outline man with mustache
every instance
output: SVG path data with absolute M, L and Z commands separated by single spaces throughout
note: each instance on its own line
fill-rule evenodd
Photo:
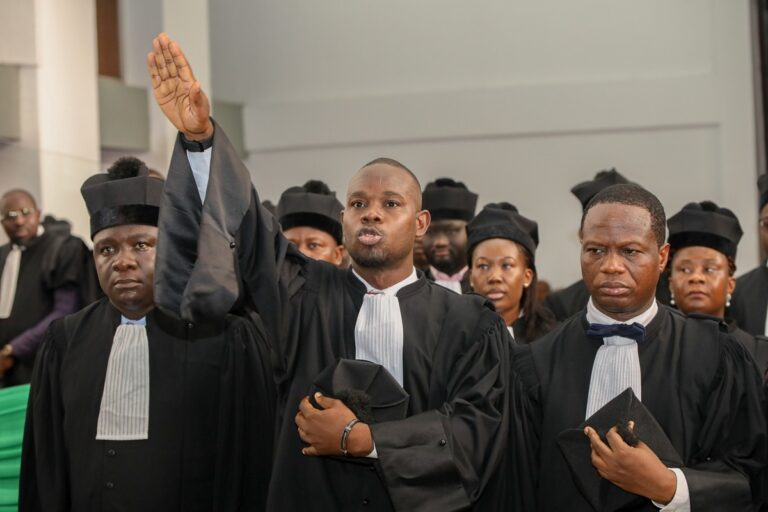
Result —
M 25 511 L 212 511 L 258 511 L 264 508 L 271 467 L 274 393 L 268 350 L 259 320 L 251 316 L 229 316 L 218 322 L 185 323 L 155 308 L 153 291 L 158 215 L 164 181 L 150 176 L 147 167 L 135 158 L 123 158 L 107 171 L 88 178 L 81 189 L 90 215 L 95 264 L 105 298 L 74 314 L 53 323 L 39 354 L 33 378 L 23 448 L 19 509 Z
M 478 195 L 468 190 L 464 183 L 448 178 L 441 178 L 427 184 L 423 192 L 423 207 L 430 212 L 431 220 L 429 227 L 422 240 L 424 254 L 429 264 L 426 276 L 440 285 L 459 293 L 465 293 L 471 290 L 468 277 L 467 244 L 466 224 L 474 217 Z
M 619 510 L 652 511 L 753 511 L 751 482 L 766 460 L 766 428 L 761 377 L 745 348 L 729 334 L 726 326 L 709 317 L 689 318 L 657 302 L 655 295 L 657 282 L 668 261 L 669 245 L 665 243 L 665 215 L 659 199 L 637 185 L 622 184 L 603 189 L 587 204 L 580 227 L 582 275 L 590 296 L 586 308 L 536 343 L 513 348 L 513 419 L 511 455 L 516 462 L 509 474 L 510 498 L 518 503 L 518 510 L 568 511 Z M 660 436 L 643 436 L 653 431 L 648 420 L 634 426 L 639 417 L 618 416 L 598 435 L 594 414 L 629 387 L 658 423 L 681 462 L 664 461 L 647 445 Z M 576 444 L 563 444 L 561 438 L 574 435 Z M 638 445 L 627 430 L 640 432 Z M 582 455 L 574 464 L 573 450 Z
M 397 161 L 380 157 L 363 166 L 349 181 L 342 218 L 345 243 L 353 264 L 346 270 L 304 257 L 285 238 L 274 219 L 262 208 L 250 176 L 222 131 L 209 117 L 209 105 L 178 44 L 160 33 L 147 60 L 157 103 L 180 132 L 169 171 L 160 226 L 156 299 L 161 306 L 192 320 L 225 315 L 240 300 L 254 303 L 273 339 L 281 408 L 274 465 L 267 510 L 355 510 L 363 507 L 375 510 L 466 510 L 479 500 L 503 452 L 508 335 L 504 323 L 481 298 L 458 295 L 432 283 L 413 268 L 413 243 L 428 227 L 431 215 L 422 208 L 419 182 L 408 169 Z M 410 398 L 402 418 L 378 423 L 363 422 L 340 400 L 313 394 L 314 405 L 307 396 L 319 374 L 341 360 L 363 359 L 378 364 Z
M 95 281 L 88 249 L 80 239 L 69 234 L 68 228 L 58 233 L 56 229 L 42 227 L 40 220 L 41 212 L 31 194 L 24 190 L 17 189 L 5 192 L 0 199 L 0 222 L 10 241 L 0 248 L 0 377 L 0 387 L 28 383 L 31 377 L 35 356 L 48 327 L 53 320 L 75 312 L 93 299 L 87 292 L 88 285 Z

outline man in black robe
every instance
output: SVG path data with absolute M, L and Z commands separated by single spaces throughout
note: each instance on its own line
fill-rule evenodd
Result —
M 421 209 L 420 185 L 410 171 L 393 160 L 379 159 L 363 167 L 350 181 L 342 223 L 353 268 L 344 270 L 304 257 L 285 239 L 274 219 L 261 206 L 248 173 L 220 127 L 211 123 L 207 101 L 178 45 L 161 33 L 147 59 L 157 102 L 171 122 L 180 130 L 169 171 L 161 217 L 156 299 L 160 306 L 192 320 L 225 315 L 238 300 L 254 303 L 275 343 L 275 359 L 280 396 L 279 430 L 267 510 L 355 510 L 365 507 L 375 510 L 463 510 L 478 501 L 505 447 L 506 362 L 509 338 L 502 320 L 482 298 L 458 295 L 430 282 L 413 268 L 412 250 L 415 237 L 428 229 L 429 213 Z M 320 410 L 306 398 L 317 376 L 340 359 L 368 359 L 390 373 L 411 397 L 405 419 L 376 423 L 355 423 L 355 414 L 339 400 L 314 396 Z
M 768 328 L 766 320 L 766 313 L 768 309 L 768 262 L 764 261 L 757 267 L 741 276 L 737 280 L 731 303 L 730 313 L 738 327 L 754 335 L 768 335 Z M 760 242 L 763 254 L 768 254 L 768 175 L 764 174 L 758 178 L 759 200 L 759 210 Z
M 469 283 L 467 253 L 467 238 L 466 225 L 474 217 L 478 195 L 470 191 L 464 183 L 448 178 L 440 178 L 427 184 L 423 192 L 423 207 L 430 212 L 431 221 L 428 229 L 421 240 L 423 251 L 429 266 L 425 276 L 440 285 L 459 293 L 468 293 L 471 289 Z
M 48 327 L 53 320 L 75 312 L 94 298 L 87 293 L 89 284 L 94 282 L 92 261 L 88 250 L 83 241 L 58 228 L 43 228 L 40 222 L 40 212 L 32 195 L 25 190 L 10 190 L 0 198 L 0 216 L 3 228 L 11 241 L 0 247 L 0 360 L 0 387 L 28 383 L 31 377 L 35 356 Z
M 656 283 L 667 261 L 669 246 L 664 243 L 665 223 L 663 207 L 652 194 L 635 185 L 619 185 L 605 189 L 593 198 L 583 215 L 580 233 L 582 274 L 591 297 L 585 309 L 535 344 L 514 347 L 512 375 L 513 399 L 511 463 L 508 470 L 510 497 L 519 510 L 594 511 L 578 484 L 596 472 L 610 483 L 600 483 L 603 500 L 620 505 L 601 510 L 753 511 L 750 481 L 766 461 L 766 430 L 761 378 L 750 356 L 724 325 L 710 319 L 687 318 L 655 300 Z M 632 448 L 613 428 L 603 440 L 590 428 L 585 428 L 583 470 L 573 474 L 558 443 L 558 436 L 569 429 L 579 429 L 587 417 L 630 387 L 656 420 L 685 464 L 670 471 L 644 442 Z M 616 424 L 637 418 L 615 418 Z
M 273 426 L 273 387 L 268 348 L 257 316 L 229 316 L 218 322 L 187 323 L 171 317 L 155 308 L 153 293 L 158 214 L 164 182 L 149 175 L 145 164 L 131 158 L 119 160 L 108 173 L 92 176 L 81 189 L 90 213 L 96 270 L 106 296 L 78 313 L 53 322 L 39 355 L 32 383 L 23 447 L 19 503 L 21 511 L 213 511 L 263 511 L 271 465 Z
M 338 267 L 342 266 L 345 258 L 340 217 L 343 206 L 325 183 L 318 180 L 310 180 L 302 186 L 288 188 L 281 196 L 276 208 L 276 215 L 286 238 L 296 246 L 302 254 L 314 259 L 326 261 Z
M 589 294 L 583 280 L 580 279 L 565 288 L 549 293 L 545 299 L 545 304 L 554 315 L 557 321 L 564 321 L 583 309 L 586 305 L 589 298 Z M 589 202 L 599 191 L 616 184 L 629 183 L 629 180 L 614 169 L 598 171 L 594 178 L 577 184 L 571 189 L 571 193 L 578 199 L 584 211 Z

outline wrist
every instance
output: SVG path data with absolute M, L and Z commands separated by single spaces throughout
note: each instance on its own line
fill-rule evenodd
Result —
M 11 357 L 13 354 L 13 346 L 10 344 L 5 344 L 0 350 L 0 356 L 7 357 Z
M 209 117 L 207 124 L 202 131 L 198 132 L 193 132 L 183 131 L 182 133 L 185 138 L 190 141 L 200 142 L 201 141 L 206 141 L 212 138 L 214 133 L 214 126 Z
M 373 440 L 371 431 L 369 425 L 361 422 L 354 425 L 348 436 L 347 445 L 348 455 L 356 457 L 365 457 L 373 451 Z
M 675 497 L 677 490 L 677 476 L 674 471 L 673 471 L 665 467 L 665 473 L 662 479 L 660 476 L 659 483 L 655 496 L 651 497 L 651 500 L 662 505 L 668 505 Z

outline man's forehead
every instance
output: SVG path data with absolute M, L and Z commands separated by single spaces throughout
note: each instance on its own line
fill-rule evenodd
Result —
M 628 222 L 650 224 L 650 212 L 641 206 L 618 203 L 599 203 L 588 210 L 585 216 L 585 224 L 590 221 L 595 222 L 617 224 L 622 224 Z
M 3 196 L 0 200 L 0 208 L 4 209 L 10 205 L 17 205 L 30 206 L 34 205 L 33 199 L 27 194 L 23 192 L 12 192 Z
M 364 190 L 369 187 L 374 187 L 378 185 L 385 185 L 388 191 L 402 194 L 412 192 L 412 189 L 418 188 L 414 179 L 408 172 L 398 167 L 383 163 L 377 163 L 362 168 L 350 179 L 348 190 L 348 194 Z
M 158 232 L 157 226 L 134 224 L 127 224 L 106 228 L 98 232 L 94 236 L 94 243 L 98 243 L 106 240 L 113 241 L 118 241 L 143 237 L 153 237 L 157 236 Z

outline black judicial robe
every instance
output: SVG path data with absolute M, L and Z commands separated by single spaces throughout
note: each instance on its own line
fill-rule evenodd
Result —
M 46 232 L 26 243 L 20 265 L 15 298 L 10 316 L 6 319 L 0 319 L 0 347 L 45 318 L 53 310 L 53 297 L 55 289 L 70 285 L 80 287 L 83 282 L 92 282 L 84 271 L 86 262 L 93 268 L 90 252 L 81 240 L 75 237 Z M 28 383 L 31 379 L 34 357 L 27 360 L 17 360 L 13 368 L 5 375 L 5 382 L 9 385 Z M 0 275 L 11 249 L 11 243 L 0 246 Z
M 744 511 L 753 510 L 749 479 L 765 464 L 767 448 L 762 383 L 751 357 L 721 324 L 712 320 L 689 318 L 670 308 L 661 306 L 658 314 L 647 327 L 646 340 L 638 346 L 642 375 L 642 402 L 655 417 L 685 462 L 684 472 L 690 490 L 691 508 L 696 511 Z M 513 348 L 511 375 L 511 445 L 507 462 L 508 508 L 520 511 L 593 511 L 592 506 L 580 495 L 556 441 L 557 435 L 564 430 L 577 427 L 584 421 L 593 360 L 603 340 L 586 336 L 586 319 L 583 311 L 537 342 Z M 637 497 L 631 506 L 621 510 L 658 511 L 649 499 Z
M 264 510 L 272 451 L 273 385 L 263 330 L 254 318 L 229 317 L 223 322 L 193 325 L 171 319 L 156 309 L 146 315 L 150 370 L 149 439 L 126 441 L 96 440 L 96 428 L 113 336 L 120 322 L 120 313 L 104 298 L 76 314 L 54 322 L 40 352 L 32 384 L 23 446 L 20 488 L 20 511 L 129 511 L 134 512 L 253 511 Z
M 768 267 L 764 264 L 739 277 L 736 282 L 736 286 L 731 301 L 731 306 L 728 312 L 740 328 L 754 335 L 765 335 L 766 311 L 768 307 Z
M 737 327 L 734 322 L 727 322 L 728 331 L 747 351 L 753 358 L 763 376 L 768 369 L 768 338 L 760 335 L 753 335 Z
M 404 388 L 410 395 L 408 414 L 403 420 L 373 424 L 371 428 L 379 459 L 305 457 L 294 420 L 299 403 L 320 371 L 342 358 L 355 357 L 354 327 L 366 288 L 350 271 L 304 257 L 283 236 L 275 219 L 261 206 L 249 176 L 220 127 L 216 125 L 206 202 L 201 206 L 185 152 L 177 142 L 165 188 L 158 246 L 156 301 L 166 309 L 180 311 L 185 319 L 224 314 L 241 292 L 255 305 L 275 341 L 276 376 L 280 394 L 277 445 L 267 510 L 405 510 L 428 509 L 445 511 L 467 509 L 479 498 L 505 447 L 506 375 L 510 337 L 503 322 L 486 301 L 478 296 L 461 296 L 430 282 L 420 272 L 418 281 L 398 291 L 404 328 Z

